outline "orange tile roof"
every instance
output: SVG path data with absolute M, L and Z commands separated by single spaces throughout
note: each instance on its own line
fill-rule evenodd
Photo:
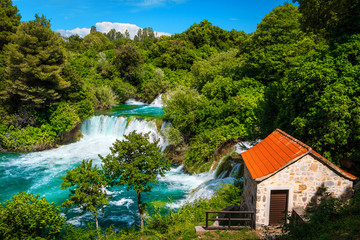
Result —
M 337 168 L 345 174 L 351 177 L 356 179 L 356 177 L 348 173 L 337 167 L 319 154 L 312 150 L 309 146 L 305 144 L 279 129 L 277 129 L 263 140 L 245 152 L 241 153 L 245 163 L 253 178 L 254 179 L 260 178 L 277 171 L 290 161 L 303 155 L 306 153 L 312 153 L 316 155 L 326 161 L 334 168 Z

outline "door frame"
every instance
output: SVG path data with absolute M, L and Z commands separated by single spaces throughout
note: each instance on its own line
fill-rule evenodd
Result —
M 267 197 L 267 204 L 266 202 L 267 208 L 266 213 L 266 217 L 265 221 L 267 225 L 269 225 L 270 215 L 270 210 L 271 192 L 273 190 L 288 190 L 288 204 L 287 209 L 288 213 L 290 213 L 292 209 L 293 199 L 293 194 L 292 187 L 270 187 L 272 188 L 268 188 Z

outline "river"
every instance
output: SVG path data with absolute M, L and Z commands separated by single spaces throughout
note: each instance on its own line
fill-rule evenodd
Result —
M 29 192 L 43 196 L 49 201 L 59 205 L 68 197 L 69 191 L 60 189 L 61 181 L 60 176 L 66 175 L 66 171 L 75 167 L 84 159 L 93 159 L 97 165 L 102 165 L 98 154 L 104 156 L 111 152 L 109 148 L 116 139 L 123 139 L 123 136 L 134 130 L 142 133 L 151 132 L 150 136 L 151 140 L 160 139 L 160 144 L 164 150 L 167 144 L 166 140 L 158 130 L 154 121 L 144 117 L 160 118 L 163 112 L 159 98 L 149 105 L 134 101 L 128 101 L 127 104 L 116 106 L 111 110 L 86 119 L 82 124 L 81 129 L 83 137 L 80 141 L 49 150 L 24 154 L 6 153 L 0 153 L 0 202 L 4 202 L 17 192 Z M 168 202 L 167 207 L 178 207 L 187 200 L 192 201 L 197 197 L 210 197 L 218 185 L 222 183 L 231 183 L 234 178 L 220 179 L 216 180 L 213 173 L 207 173 L 195 175 L 190 175 L 181 171 L 182 166 L 173 166 L 169 172 L 163 178 L 159 177 L 159 184 L 154 186 L 150 194 L 143 194 L 143 199 L 147 202 L 156 200 Z M 117 228 L 129 227 L 139 224 L 139 219 L 136 200 L 136 192 L 128 191 L 123 187 L 115 187 L 110 189 L 109 193 L 112 197 L 109 204 L 99 216 L 99 223 L 103 228 L 113 225 Z M 78 227 L 83 227 L 93 220 L 93 214 L 87 213 L 81 214 L 80 208 L 73 208 L 68 211 L 62 210 L 66 217 L 68 222 Z M 190 192 L 197 188 L 194 195 L 188 196 Z M 162 128 L 166 127 L 166 123 L 163 123 Z

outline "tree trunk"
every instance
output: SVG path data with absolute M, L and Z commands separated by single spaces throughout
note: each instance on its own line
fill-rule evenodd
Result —
M 143 213 L 142 204 L 140 192 L 136 193 L 138 194 L 138 206 L 140 215 L 141 231 L 142 233 L 144 229 Z
M 97 214 L 94 215 L 95 218 L 96 228 L 98 236 L 98 239 L 100 239 L 99 225 L 98 224 Z

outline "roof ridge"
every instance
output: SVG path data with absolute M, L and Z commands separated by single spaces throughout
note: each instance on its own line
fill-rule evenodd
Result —
M 311 150 L 312 152 L 312 148 L 299 140 L 288 134 L 280 129 L 277 128 L 275 131 L 279 132 L 281 134 L 291 140 L 305 148 L 310 152 Z

